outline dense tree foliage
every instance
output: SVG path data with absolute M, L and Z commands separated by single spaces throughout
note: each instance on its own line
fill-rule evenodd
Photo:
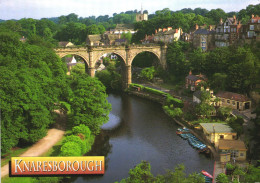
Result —
M 1 145 L 2 153 L 4 153 L 20 142 L 32 143 L 43 137 L 46 133 L 46 128 L 54 122 L 54 118 L 53 111 L 56 103 L 62 98 L 66 96 L 66 84 L 65 69 L 63 64 L 61 61 L 52 50 L 43 46 L 40 46 L 19 42 L 19 36 L 13 33 L 0 32 L 0 65 L 1 69 L 0 76 L 1 109 L 2 115 L 1 123 L 2 131 Z
M 151 167 L 149 163 L 145 161 L 143 161 L 134 168 L 129 171 L 129 177 L 120 181 L 120 183 L 162 183 L 170 182 L 173 183 L 192 183 L 190 182 L 197 183 L 204 183 L 205 181 L 204 177 L 202 175 L 195 173 L 191 174 L 186 177 L 184 165 L 178 165 L 174 170 L 168 170 L 166 174 L 154 176 L 151 172 Z
M 108 103 L 107 99 L 106 91 L 104 85 L 96 78 L 92 78 L 86 74 L 79 74 L 72 69 L 71 73 L 70 84 L 72 91 L 69 102 L 71 105 L 72 114 L 70 120 L 73 125 L 77 125 L 84 124 L 89 127 L 89 128 L 93 134 L 99 134 L 100 126 L 108 121 L 108 115 L 111 109 L 111 105 Z

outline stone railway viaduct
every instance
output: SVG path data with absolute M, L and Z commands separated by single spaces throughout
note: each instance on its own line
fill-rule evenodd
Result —
M 124 62 L 123 75 L 123 79 L 124 87 L 126 88 L 131 84 L 132 80 L 131 66 L 134 59 L 138 54 L 144 52 L 148 52 L 152 53 L 158 58 L 160 66 L 161 65 L 165 70 L 166 66 L 166 56 L 167 46 L 153 45 L 132 45 L 130 46 L 104 46 L 79 48 L 75 47 L 58 48 L 54 49 L 57 55 L 62 58 L 63 57 L 67 55 L 76 55 L 81 57 L 87 65 L 88 70 L 87 71 L 90 76 L 93 77 L 95 76 L 95 66 L 97 62 L 103 55 L 107 53 L 111 53 L 115 54 L 120 57 L 123 61 Z

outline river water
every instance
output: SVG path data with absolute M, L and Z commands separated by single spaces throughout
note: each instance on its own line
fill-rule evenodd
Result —
M 101 156 L 106 156 L 105 164 L 106 162 L 105 174 L 102 176 L 87 176 L 75 177 L 70 180 L 76 183 L 88 182 L 95 183 L 111 183 L 122 179 L 128 177 L 128 171 L 143 160 L 148 161 L 151 165 L 151 170 L 154 175 L 164 174 L 166 169 L 174 169 L 177 164 L 184 164 L 186 168 L 186 173 L 200 172 L 201 170 L 205 170 L 212 174 L 213 171 L 214 161 L 203 154 L 200 154 L 188 144 L 189 143 L 176 135 L 176 131 L 179 126 L 170 118 L 164 113 L 160 104 L 144 99 L 123 94 L 121 95 L 110 94 L 108 97 L 108 101 L 112 104 L 112 110 L 110 116 L 110 122 L 111 126 L 116 126 L 116 129 L 109 129 L 109 124 L 105 124 L 105 130 L 97 137 L 92 149 L 93 150 L 86 155 Z M 114 125 L 120 121 L 120 125 Z

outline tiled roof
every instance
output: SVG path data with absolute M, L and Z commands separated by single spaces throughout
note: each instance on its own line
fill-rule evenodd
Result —
M 58 43 L 59 45 L 60 46 L 64 47 L 69 43 L 71 43 L 67 41 L 63 41 Z
M 247 96 L 240 94 L 231 92 L 221 91 L 217 93 L 216 96 L 222 98 L 233 100 L 243 102 L 250 101 L 250 100 Z
M 243 141 L 239 140 L 228 140 L 220 139 L 219 142 L 219 149 L 224 150 L 247 150 Z
M 216 31 L 210 30 L 212 31 L 205 29 L 199 29 L 195 31 L 194 34 L 205 34 L 206 35 L 207 34 L 211 34 L 215 32 Z
M 134 25 L 132 24 L 117 24 L 115 30 L 123 30 L 130 29 L 134 29 Z
M 225 123 L 200 123 L 200 124 L 204 130 L 205 129 L 208 133 L 236 133 Z
M 178 29 L 176 30 L 177 29 L 172 29 L 163 33 L 166 35 L 168 35 L 177 33 Z
M 191 75 L 186 76 L 186 79 L 193 80 L 191 81 L 196 81 L 200 79 L 199 77 L 191 74 Z
M 88 35 L 89 40 L 93 42 L 96 41 L 100 41 L 102 39 L 100 34 L 98 35 Z

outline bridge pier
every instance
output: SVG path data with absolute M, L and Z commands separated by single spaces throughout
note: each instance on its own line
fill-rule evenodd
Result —
M 130 83 L 131 85 L 132 81 L 132 76 L 131 69 L 131 65 L 126 65 L 125 68 L 125 76 L 124 85 L 124 89 L 128 88 L 129 86 Z
M 94 67 L 90 67 L 89 69 L 88 67 L 88 73 L 90 76 L 91 77 L 95 77 L 95 68 Z

